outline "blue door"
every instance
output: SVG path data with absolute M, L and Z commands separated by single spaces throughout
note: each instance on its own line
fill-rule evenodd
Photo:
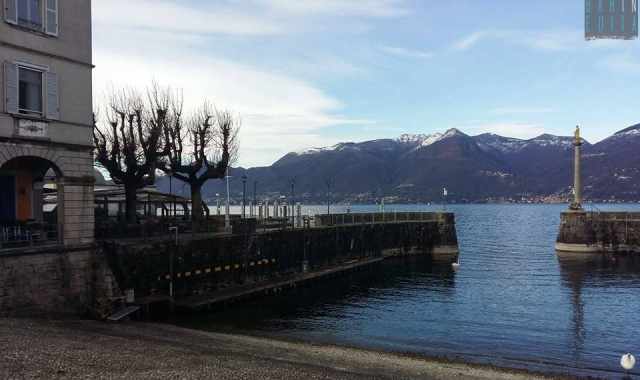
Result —
M 11 176 L 0 176 L 0 222 L 5 221 L 14 221 L 16 216 L 15 205 L 15 177 Z

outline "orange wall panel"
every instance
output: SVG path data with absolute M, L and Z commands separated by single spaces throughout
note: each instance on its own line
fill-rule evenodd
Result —
M 17 220 L 21 221 L 25 221 L 32 218 L 32 186 L 33 180 L 31 174 L 21 174 L 16 175 L 17 208 L 16 212 Z

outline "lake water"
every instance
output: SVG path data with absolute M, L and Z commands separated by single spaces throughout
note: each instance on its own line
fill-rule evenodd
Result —
M 390 261 L 367 273 L 270 298 L 237 305 L 226 311 L 182 317 L 178 324 L 206 330 L 252 334 L 449 358 L 541 371 L 617 378 L 622 376 L 619 364 L 620 355 L 629 351 L 640 357 L 640 257 L 622 256 L 600 256 L 590 259 L 558 256 L 554 249 L 560 214 L 566 205 L 451 205 L 446 208 L 456 213 L 461 268 L 454 273 L 448 265 L 431 265 L 428 260 Z M 417 210 L 441 210 L 442 206 L 387 206 L 386 211 Z M 598 209 L 640 210 L 640 205 L 598 205 Z M 376 206 L 352 206 L 353 212 L 377 210 Z

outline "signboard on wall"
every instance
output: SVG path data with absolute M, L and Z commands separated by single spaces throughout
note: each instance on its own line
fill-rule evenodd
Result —
M 19 119 L 17 129 L 17 134 L 20 136 L 28 137 L 47 138 L 47 129 L 48 123 L 40 121 L 24 119 Z
M 638 39 L 638 0 L 585 0 L 585 39 Z

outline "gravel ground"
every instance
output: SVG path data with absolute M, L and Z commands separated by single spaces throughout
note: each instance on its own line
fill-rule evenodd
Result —
M 396 355 L 355 349 L 286 342 L 268 339 L 203 332 L 162 324 L 132 322 L 113 324 L 92 321 L 66 320 L 0 319 L 0 379 L 42 378 L 141 379 L 326 379 L 412 379 L 515 379 L 544 378 L 520 372 L 503 371 L 487 367 L 424 360 Z

